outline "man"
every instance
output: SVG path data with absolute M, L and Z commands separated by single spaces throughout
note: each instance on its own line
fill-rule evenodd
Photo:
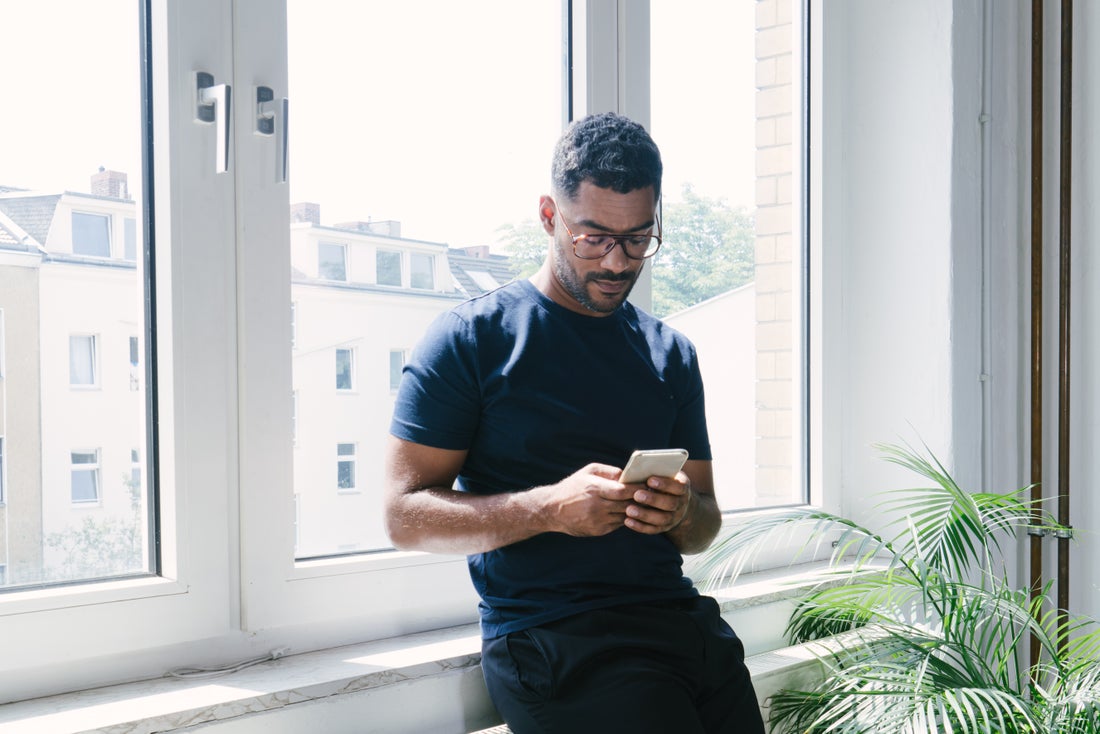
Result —
M 396 547 L 467 555 L 472 579 L 479 594 L 485 679 L 493 702 L 515 732 L 764 732 L 759 710 L 743 659 L 743 645 L 721 619 L 715 601 L 699 595 L 682 572 L 682 553 L 700 552 L 714 539 L 721 521 L 714 494 L 701 379 L 693 345 L 683 336 L 625 301 L 649 256 L 661 245 L 657 214 L 662 168 L 658 149 L 642 127 L 618 114 L 590 116 L 570 126 L 554 150 L 552 196 L 540 197 L 539 217 L 551 239 L 546 261 L 534 276 L 477 297 L 438 318 L 407 365 L 397 397 L 387 459 L 387 528 Z M 687 448 L 690 458 L 676 477 L 651 477 L 644 483 L 624 485 L 617 478 L 634 448 Z

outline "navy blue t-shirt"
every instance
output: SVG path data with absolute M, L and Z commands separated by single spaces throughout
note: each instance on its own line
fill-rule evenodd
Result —
M 684 447 L 692 460 L 711 459 L 704 413 L 703 387 L 694 348 L 687 338 L 629 303 L 604 318 L 575 313 L 555 303 L 524 279 L 473 299 L 436 318 L 404 369 L 390 432 L 401 439 L 438 448 L 468 451 L 455 487 L 461 491 L 483 494 L 519 491 L 555 483 L 593 461 L 622 467 L 634 449 Z M 641 534 L 624 527 L 602 537 L 579 538 L 560 533 L 544 533 L 518 543 L 467 557 L 471 576 L 482 601 L 480 608 L 483 637 L 491 638 L 595 608 L 654 600 L 694 596 L 697 592 L 682 572 L 682 556 L 667 536 Z

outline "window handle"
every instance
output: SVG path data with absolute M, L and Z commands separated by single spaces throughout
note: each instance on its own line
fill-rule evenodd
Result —
M 215 84 L 213 75 L 205 72 L 196 72 L 196 119 L 204 123 L 214 123 L 216 128 L 216 153 L 215 172 L 220 173 L 228 172 L 229 167 L 230 120 L 231 104 L 231 87 L 227 83 Z
M 260 85 L 256 90 L 256 133 L 265 136 L 272 136 L 277 134 L 276 159 L 277 182 L 286 183 L 288 178 L 289 124 L 289 105 L 288 98 L 284 97 L 279 101 L 275 100 L 274 92 L 272 88 Z M 276 116 L 281 116 L 282 125 L 277 125 Z

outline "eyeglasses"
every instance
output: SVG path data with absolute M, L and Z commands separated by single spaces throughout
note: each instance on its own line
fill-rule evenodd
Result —
M 614 234 L 585 234 L 573 235 L 559 208 L 557 212 L 561 222 L 572 242 L 575 256 L 581 259 L 594 260 L 604 258 L 618 243 L 628 258 L 638 260 L 650 258 L 659 250 L 662 242 L 660 220 L 657 221 L 658 234 L 638 234 L 634 235 Z

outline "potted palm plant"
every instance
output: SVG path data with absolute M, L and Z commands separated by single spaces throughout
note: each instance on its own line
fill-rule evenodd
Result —
M 708 584 L 726 583 L 751 562 L 753 555 L 796 528 L 808 529 L 807 549 L 831 542 L 830 583 L 821 585 L 800 600 L 788 623 L 787 634 L 791 644 L 811 644 L 824 672 L 819 682 L 801 689 L 783 689 L 769 699 L 769 717 L 773 732 L 995 732 L 999 733 L 1100 732 L 1100 632 L 1093 620 L 1057 616 L 1048 585 L 1033 598 L 1028 589 L 1015 586 L 1002 555 L 1025 526 L 1037 524 L 1052 530 L 1058 526 L 1023 497 L 1026 489 L 1004 494 L 963 491 L 934 456 L 901 446 L 880 446 L 885 458 L 931 481 L 931 486 L 885 493 L 881 517 L 890 518 L 881 533 L 822 510 L 802 506 L 742 526 L 720 537 L 700 560 L 699 572 Z M 1042 656 L 1034 667 L 1023 663 L 1023 647 L 1035 636 Z

